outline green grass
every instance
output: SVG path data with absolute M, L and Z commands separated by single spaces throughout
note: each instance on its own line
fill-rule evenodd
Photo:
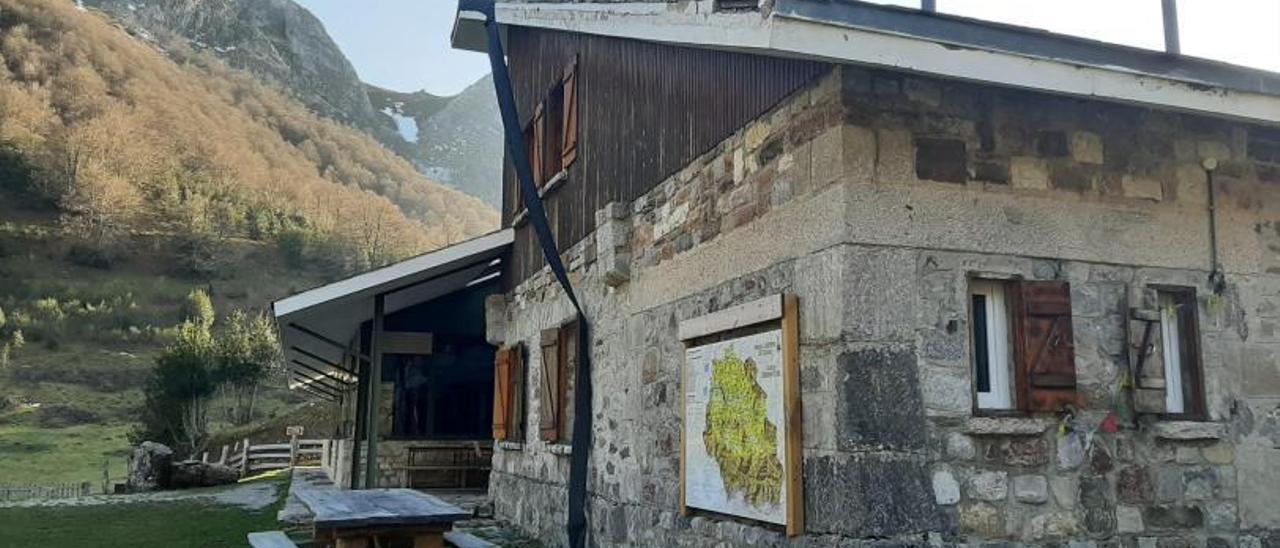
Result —
M 252 511 L 205 502 L 185 501 L 157 503 L 110 504 L 92 506 L 0 509 L 0 546 L 39 546 L 48 548 L 93 546 L 101 548 L 166 547 L 176 548 L 191 547 L 210 548 L 247 546 L 246 535 L 251 532 L 280 529 L 275 517 L 289 488 L 282 474 L 261 480 L 280 483 L 278 500 L 274 505 L 258 511 Z
M 120 481 L 125 473 L 129 445 L 126 436 L 131 426 L 120 423 L 80 425 L 66 428 L 50 429 L 20 424 L 0 424 L 0 484 L 92 482 L 96 490 L 102 481 L 104 459 L 108 462 L 113 480 Z

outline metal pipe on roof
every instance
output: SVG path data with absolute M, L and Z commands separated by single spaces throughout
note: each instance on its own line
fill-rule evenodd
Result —
M 1167 53 L 1174 54 L 1180 54 L 1180 45 L 1179 28 L 1177 16 L 1176 0 L 1162 0 L 1163 23 L 1165 42 L 1165 49 Z
M 935 13 L 937 11 L 936 0 L 922 0 L 921 5 L 921 10 L 925 12 L 931 13 Z

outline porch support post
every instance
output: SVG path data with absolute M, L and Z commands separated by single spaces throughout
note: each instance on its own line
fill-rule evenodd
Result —
M 368 398 L 369 405 L 366 414 L 366 423 L 368 436 L 366 460 L 365 488 L 378 488 L 378 463 L 377 446 L 379 438 L 380 416 L 380 389 L 381 385 L 385 304 L 385 294 L 375 295 L 374 311 L 371 338 L 371 361 L 369 369 Z

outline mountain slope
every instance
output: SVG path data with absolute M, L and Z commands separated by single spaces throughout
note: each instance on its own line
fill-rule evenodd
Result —
M 358 127 L 411 162 L 426 175 L 495 206 L 499 205 L 502 149 L 500 120 L 493 99 L 491 78 L 486 77 L 454 97 L 441 97 L 422 92 L 399 92 L 361 83 L 351 64 L 312 13 L 290 0 L 82 0 L 84 5 L 108 13 L 141 37 L 184 38 L 190 48 L 215 55 L 232 66 L 278 82 L 320 115 Z
M 313 114 L 305 106 L 250 75 L 229 68 L 209 53 L 190 49 L 184 41 L 145 36 L 151 43 L 125 35 L 102 15 L 77 9 L 70 3 L 33 0 L 0 0 L 0 50 L 5 62 L 0 75 L 0 151 L 11 158 L 6 169 L 17 174 L 0 181 L 52 205 L 95 246 L 105 246 L 121 230 L 162 230 L 181 236 L 242 237 L 272 242 L 302 230 L 315 251 L 329 255 L 346 271 L 369 267 L 488 230 L 496 225 L 496 213 L 477 200 L 425 179 L 413 166 L 360 131 Z
M 127 23 L 137 25 L 153 33 L 167 31 L 187 38 L 194 48 L 210 50 L 232 66 L 272 79 L 293 92 L 316 113 L 384 134 L 390 128 L 372 107 L 354 68 L 328 35 L 322 23 L 307 10 L 289 0 L 83 0 L 84 5 L 102 10 Z
M 404 93 L 368 86 L 370 99 L 378 111 L 392 118 L 401 132 L 404 143 L 395 148 L 412 161 L 428 176 L 476 197 L 495 207 L 500 207 L 503 148 L 503 134 L 491 76 L 486 76 L 454 96 L 442 97 L 422 92 Z

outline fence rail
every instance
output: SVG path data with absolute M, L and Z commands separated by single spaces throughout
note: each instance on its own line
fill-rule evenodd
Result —
M 246 439 L 229 447 L 223 445 L 219 460 L 210 461 L 208 452 L 204 454 L 201 460 L 205 462 L 215 462 L 240 469 L 242 476 L 248 476 L 263 472 L 289 468 L 296 465 L 320 465 L 321 457 L 328 452 L 329 440 L 311 439 L 295 439 L 287 443 L 277 443 L 253 445 Z
M 38 485 L 34 484 L 24 485 L 0 485 L 0 502 L 12 502 L 30 500 L 49 500 L 82 497 L 96 494 L 92 482 L 69 482 L 65 483 Z

